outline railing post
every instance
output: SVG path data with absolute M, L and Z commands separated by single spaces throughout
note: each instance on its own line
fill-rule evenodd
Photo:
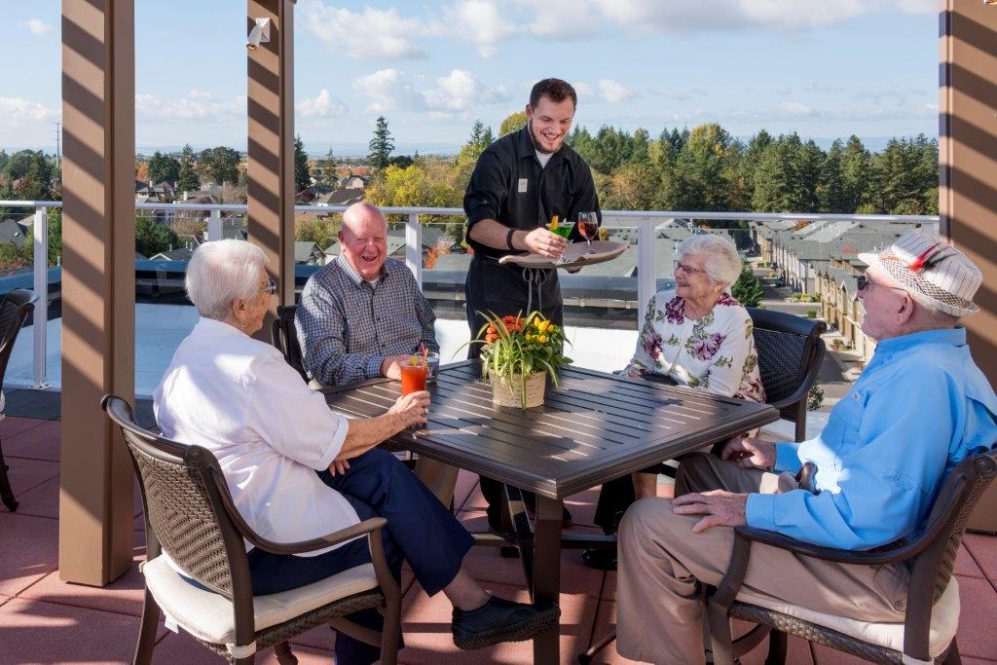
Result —
M 638 331 L 643 328 L 644 320 L 647 304 L 656 291 L 656 257 L 654 245 L 655 239 L 655 224 L 654 219 L 641 218 L 638 230 L 637 257 L 638 289 Z
M 418 213 L 410 213 L 406 228 L 406 265 L 413 274 L 421 291 L 423 282 L 422 277 L 422 231 Z
M 34 221 L 33 246 L 33 274 L 34 290 L 38 297 L 33 316 L 33 378 L 34 388 L 39 389 L 49 387 L 46 381 L 47 363 L 48 280 L 48 215 L 46 206 L 36 206 Z
M 210 211 L 210 214 L 207 233 L 209 242 L 223 239 L 223 230 L 220 210 L 216 209 Z

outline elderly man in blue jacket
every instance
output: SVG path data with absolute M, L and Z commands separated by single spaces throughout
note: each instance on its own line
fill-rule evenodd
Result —
M 948 471 L 976 447 L 990 447 L 997 439 L 997 396 L 972 359 L 959 318 L 978 311 L 972 300 L 983 279 L 979 269 L 957 249 L 914 229 L 880 254 L 859 254 L 869 267 L 858 285 L 864 308 L 863 331 L 878 342 L 874 356 L 849 393 L 836 404 L 821 435 L 797 445 L 746 438 L 728 443 L 719 457 L 698 453 L 683 459 L 676 481 L 676 499 L 646 499 L 633 504 L 620 525 L 618 651 L 628 658 L 657 663 L 704 664 L 703 615 L 699 593 L 702 583 L 718 585 L 729 561 L 735 526 L 747 525 L 823 546 L 860 550 L 875 548 L 910 534 L 926 517 Z M 905 566 L 859 567 L 799 557 L 775 548 L 753 555 L 743 586 L 757 593 L 822 612 L 875 622 L 903 622 L 909 573 Z

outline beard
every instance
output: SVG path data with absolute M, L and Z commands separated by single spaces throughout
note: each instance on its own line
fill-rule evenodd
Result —
M 527 120 L 527 128 L 532 142 L 535 149 L 536 150 L 541 153 L 547 155 L 553 154 L 560 150 L 564 143 L 563 136 L 557 147 L 553 150 L 548 150 L 543 148 L 540 140 L 535 133 L 533 127 L 532 120 Z

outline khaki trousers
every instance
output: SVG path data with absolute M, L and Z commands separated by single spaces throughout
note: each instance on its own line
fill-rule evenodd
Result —
M 701 596 L 702 584 L 718 585 L 727 568 L 733 544 L 733 530 L 729 527 L 715 527 L 696 535 L 690 529 L 700 517 L 673 514 L 670 499 L 649 498 L 634 503 L 627 512 L 619 528 L 617 646 L 619 654 L 631 659 L 659 664 L 704 665 L 704 609 Z M 877 622 L 903 622 L 909 573 L 902 564 L 879 567 L 850 566 L 801 557 L 769 546 L 754 544 L 744 584 L 744 589 L 822 612 Z M 697 453 L 683 459 L 676 482 L 676 494 L 721 489 L 737 493 L 776 493 L 797 489 L 797 484 L 790 474 L 777 475 L 756 470 L 744 470 L 711 454 Z

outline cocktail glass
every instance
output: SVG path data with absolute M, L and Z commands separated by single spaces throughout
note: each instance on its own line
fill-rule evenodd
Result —
M 553 227 L 549 229 L 558 235 L 559 235 L 567 240 L 569 238 L 571 231 L 574 226 L 574 223 L 569 221 L 561 221 L 556 228 Z M 552 261 L 556 266 L 567 262 L 563 252 L 563 253 Z

